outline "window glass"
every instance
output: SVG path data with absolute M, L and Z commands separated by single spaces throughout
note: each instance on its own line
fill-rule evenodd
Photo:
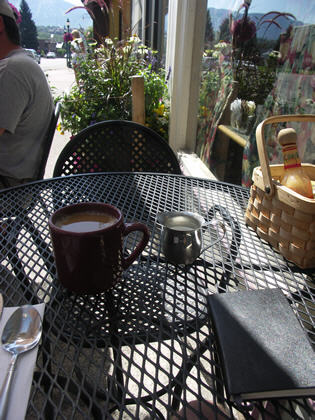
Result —
M 277 0 L 208 0 L 208 11 L 200 93 L 200 104 L 196 152 L 219 178 L 249 186 L 251 182 L 252 168 L 259 165 L 256 146 L 255 129 L 259 122 L 272 115 L 303 113 L 314 114 L 315 28 L 315 2 L 308 0 Z M 298 133 L 298 146 L 302 160 L 315 164 L 315 130 L 310 129 L 309 123 L 293 125 Z M 229 126 L 245 140 L 245 147 L 230 145 L 227 151 L 227 146 L 216 140 L 220 135 L 219 124 Z M 273 132 L 268 137 L 267 147 L 271 163 L 278 163 L 282 157 Z M 229 177 L 232 171 L 237 172 L 235 177 Z
M 167 39 L 168 19 L 168 8 L 169 0 L 164 0 L 162 4 L 162 30 L 161 49 L 161 56 L 162 62 L 165 62 L 166 52 Z

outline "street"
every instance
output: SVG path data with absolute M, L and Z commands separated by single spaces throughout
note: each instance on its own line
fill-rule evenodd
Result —
M 53 59 L 41 58 L 40 66 L 48 77 L 49 83 L 52 89 L 54 97 L 62 94 L 65 92 L 69 91 L 73 83 L 75 83 L 75 78 L 73 69 L 66 66 L 66 58 L 57 58 Z
M 66 58 L 57 58 L 53 59 L 41 58 L 41 62 L 40 65 L 47 77 L 52 91 L 52 93 L 55 98 L 69 91 L 75 82 L 75 78 L 73 69 L 66 66 Z M 72 134 L 67 132 L 63 135 L 58 131 L 56 129 L 51 149 L 47 163 L 44 178 L 48 178 L 52 177 L 54 167 L 57 159 L 61 151 Z
M 61 70 L 65 68 L 66 68 L 66 58 L 50 58 L 52 59 L 42 57 L 40 65 L 43 70 L 43 71 L 56 70 Z

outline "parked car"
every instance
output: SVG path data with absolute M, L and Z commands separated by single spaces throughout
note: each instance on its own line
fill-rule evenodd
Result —
M 48 52 L 46 56 L 46 58 L 56 58 L 56 54 L 53 52 Z
M 33 58 L 38 64 L 40 64 L 40 60 L 41 58 L 39 54 L 33 49 L 25 49 L 25 50 L 29 56 Z

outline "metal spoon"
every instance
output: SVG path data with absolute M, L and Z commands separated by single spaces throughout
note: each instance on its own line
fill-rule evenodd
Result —
M 39 312 L 31 306 L 22 306 L 15 311 L 8 320 L 4 328 L 2 335 L 2 343 L 3 349 L 11 353 L 12 355 L 9 367 L 3 384 L 0 391 L 0 420 L 5 419 L 8 402 L 8 396 L 16 362 L 18 355 L 32 349 L 39 343 L 42 331 L 42 324 Z

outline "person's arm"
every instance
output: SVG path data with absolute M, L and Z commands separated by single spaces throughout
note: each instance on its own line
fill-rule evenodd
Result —
M 5 129 L 4 128 L 0 128 L 0 137 L 5 131 Z

